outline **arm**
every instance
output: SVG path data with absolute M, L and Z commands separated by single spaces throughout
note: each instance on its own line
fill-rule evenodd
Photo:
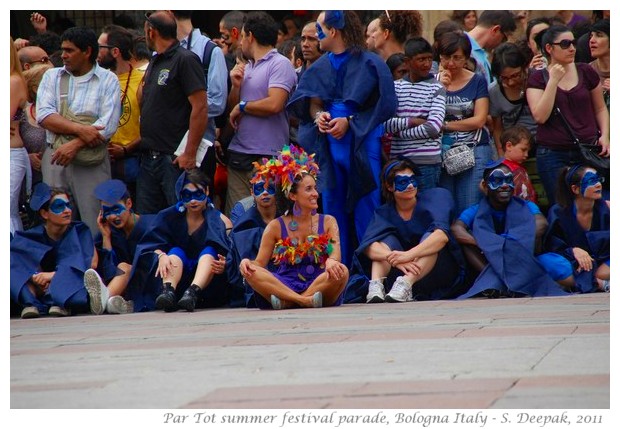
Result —
M 227 84 L 227 70 L 224 56 L 220 48 L 214 48 L 211 54 L 211 61 L 209 65 L 207 90 L 208 112 L 210 117 L 216 117 L 223 113 L 226 107 L 228 91 Z
M 416 260 L 422 257 L 432 255 L 438 253 L 449 241 L 448 235 L 442 229 L 436 229 L 423 241 L 422 241 L 412 248 L 406 251 L 391 251 L 387 258 L 388 262 L 392 265 L 397 265 Z
M 238 61 L 234 68 L 230 71 L 230 75 L 232 87 L 228 96 L 227 105 L 230 106 L 234 106 L 238 104 L 240 100 L 240 89 L 244 76 L 245 64 Z
M 463 131 L 473 131 L 481 128 L 486 124 L 489 108 L 489 97 L 482 97 L 475 100 L 474 107 L 474 116 L 458 121 L 446 121 L 443 129 L 448 132 Z
M 498 157 L 504 157 L 504 151 L 503 151 L 500 138 L 503 131 L 503 124 L 501 116 L 497 117 L 492 117 L 493 127 L 493 137 L 498 153 Z
M 451 227 L 452 234 L 456 240 L 461 246 L 464 255 L 468 263 L 477 271 L 482 271 L 487 264 L 488 263 L 482 252 L 478 246 L 475 239 L 468 230 L 464 222 L 460 220 L 456 220 Z
M 249 258 L 244 258 L 239 265 L 239 269 L 242 277 L 247 278 L 251 277 L 256 270 L 256 267 L 260 267 L 265 268 L 269 262 L 276 242 L 281 236 L 281 232 L 279 223 L 276 218 L 268 224 L 263 233 L 260 246 L 256 258 L 252 262 Z
M 558 84 L 565 75 L 565 71 L 564 67 L 558 64 L 554 64 L 549 70 L 549 78 L 544 90 L 533 88 L 527 88 L 526 93 L 527 100 L 534 119 L 538 124 L 544 124 L 550 116 L 554 107 Z
M 25 84 L 23 80 L 17 75 L 11 75 L 10 82 L 10 110 L 11 118 L 15 115 L 18 109 L 26 103 L 27 99 L 27 92 Z
M 338 280 L 347 274 L 347 268 L 341 261 L 341 253 L 339 229 L 336 219 L 332 216 L 326 215 L 325 220 L 326 232 L 332 241 L 332 251 L 325 263 L 325 268 L 329 278 Z
M 543 238 L 545 235 L 548 227 L 548 223 L 546 218 L 541 214 L 536 214 L 535 217 L 536 234 L 535 239 L 535 254 L 542 252 Z
M 262 117 L 267 117 L 282 112 L 284 109 L 290 93 L 285 89 L 277 87 L 270 87 L 268 91 L 268 97 L 258 100 L 247 101 L 244 114 Z M 231 117 L 239 108 L 238 103 L 231 112 Z
M 610 134 L 610 121 L 609 112 L 605 104 L 603 96 L 603 89 L 601 84 L 597 85 L 591 92 L 592 103 L 595 114 L 598 127 L 601 132 L 601 135 L 599 139 L 599 144 L 603 147 L 600 154 L 603 156 L 610 154 L 610 142 L 609 138 Z
M 401 133 L 401 136 L 411 139 L 419 140 L 426 139 L 437 139 L 441 133 L 443 124 L 445 119 L 446 103 L 445 92 L 445 88 L 441 87 L 432 95 L 432 102 L 426 120 L 419 118 L 409 118 L 409 129 Z
M 207 117 L 208 113 L 206 91 L 203 89 L 194 92 L 187 97 L 191 105 L 191 111 L 189 123 L 189 130 L 186 148 L 184 152 L 172 162 L 182 169 L 190 169 L 196 167 L 196 153 L 199 145 L 202 139 L 207 126 Z

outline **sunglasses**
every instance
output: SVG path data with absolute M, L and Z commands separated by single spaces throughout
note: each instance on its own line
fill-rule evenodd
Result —
M 514 190 L 515 187 L 513 174 L 511 173 L 506 174 L 501 170 L 494 170 L 488 177 L 486 181 L 489 188 L 494 191 L 504 186 L 507 186 Z
M 276 191 L 275 185 L 271 182 L 266 188 L 265 185 L 265 181 L 260 181 L 262 182 L 258 182 L 253 185 L 253 195 L 257 197 L 261 196 L 265 192 L 269 195 L 275 195 Z
M 42 58 L 41 59 L 28 62 L 28 64 L 33 64 L 37 63 L 46 64 L 50 62 L 49 56 L 48 58 L 47 56 Z
M 113 206 L 108 206 L 102 205 L 102 217 L 105 219 L 112 215 L 119 216 L 126 210 L 126 207 L 120 204 L 117 204 Z
M 416 177 L 412 174 L 410 175 L 396 175 L 394 179 L 394 186 L 396 192 L 403 192 L 410 186 L 408 185 L 413 185 L 414 189 L 418 187 L 418 183 Z
M 578 46 L 576 45 L 577 41 L 575 40 L 565 39 L 558 42 L 554 42 L 550 44 L 552 45 L 556 45 L 560 46 L 560 48 L 564 50 L 569 49 L 569 48 L 571 45 L 576 48 Z
M 70 202 L 62 199 L 55 199 L 49 206 L 49 211 L 50 211 L 55 214 L 58 215 L 62 214 L 66 209 L 72 210 L 72 206 Z
M 99 49 L 105 48 L 107 49 L 111 49 L 115 48 L 115 46 L 107 45 L 98 45 L 99 47 Z
M 185 203 L 189 203 L 193 200 L 200 202 L 201 202 L 205 201 L 207 197 L 205 192 L 201 189 L 198 189 L 194 191 L 192 191 L 188 189 L 183 189 L 180 194 L 181 200 Z

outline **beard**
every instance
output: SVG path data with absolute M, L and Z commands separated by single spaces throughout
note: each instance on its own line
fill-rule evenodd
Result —
M 116 58 L 115 58 L 111 55 L 108 52 L 102 59 L 98 61 L 99 65 L 103 68 L 114 71 L 116 70 L 117 62 Z

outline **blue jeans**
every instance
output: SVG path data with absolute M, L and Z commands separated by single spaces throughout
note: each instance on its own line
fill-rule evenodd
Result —
M 181 172 L 179 168 L 172 164 L 173 159 L 171 155 L 165 155 L 163 154 L 155 156 L 146 153 L 141 155 L 140 167 L 137 179 L 136 211 L 141 214 L 155 214 L 163 209 L 176 204 L 177 200 L 175 189 L 175 184 Z
M 538 172 L 549 203 L 550 208 L 556 201 L 556 194 L 558 178 L 562 169 L 567 166 L 582 161 L 581 153 L 578 149 L 564 150 L 556 150 L 538 146 L 536 153 L 536 163 Z
M 419 190 L 430 189 L 440 186 L 439 185 L 441 173 L 441 164 L 440 163 L 436 164 L 416 164 L 420 173 L 417 177 Z

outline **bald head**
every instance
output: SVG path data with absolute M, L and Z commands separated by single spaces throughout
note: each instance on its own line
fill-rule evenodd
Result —
M 26 46 L 18 51 L 19 59 L 23 70 L 27 70 L 34 67 L 45 64 L 51 64 L 48 56 L 46 52 L 41 48 L 37 46 Z

